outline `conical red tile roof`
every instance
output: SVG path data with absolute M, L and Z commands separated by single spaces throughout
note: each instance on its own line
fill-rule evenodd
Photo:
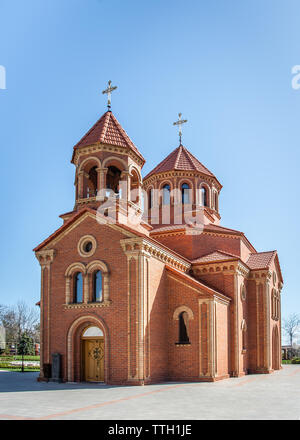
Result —
M 152 170 L 147 175 L 144 180 L 151 176 L 151 175 L 169 171 L 177 170 L 190 171 L 198 171 L 205 174 L 210 176 L 215 177 L 199 160 L 195 157 L 182 145 L 180 145 Z
M 81 147 L 86 146 L 97 143 L 107 144 L 132 149 L 145 163 L 145 160 L 137 148 L 131 140 L 116 118 L 111 111 L 107 111 L 93 126 L 82 138 L 74 147 L 74 151 Z

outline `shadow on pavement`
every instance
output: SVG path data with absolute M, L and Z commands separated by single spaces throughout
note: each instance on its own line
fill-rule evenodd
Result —
M 42 391 L 64 390 L 79 389 L 104 389 L 114 388 L 118 387 L 101 383 L 90 383 L 86 382 L 74 383 L 38 382 L 37 379 L 39 375 L 39 372 L 17 372 L 5 371 L 1 370 L 0 373 L 0 393 L 7 392 Z

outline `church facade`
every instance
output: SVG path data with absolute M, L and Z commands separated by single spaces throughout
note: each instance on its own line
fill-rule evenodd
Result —
M 280 295 L 283 283 L 277 251 L 257 252 L 242 232 L 221 226 L 218 200 L 222 186 L 215 176 L 181 144 L 143 179 L 142 170 L 145 159 L 109 109 L 74 147 L 72 161 L 75 167 L 75 204 L 73 210 L 61 215 L 63 225 L 33 250 L 41 266 L 41 368 L 39 380 L 49 380 L 52 360 L 59 353 L 59 376 L 62 381 L 92 381 L 113 384 L 140 385 L 165 381 L 212 381 L 254 373 L 270 373 L 281 368 L 281 328 Z

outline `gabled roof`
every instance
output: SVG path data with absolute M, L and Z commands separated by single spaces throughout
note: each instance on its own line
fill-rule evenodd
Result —
M 123 147 L 127 149 L 131 149 L 133 151 L 145 162 L 145 160 L 141 154 L 138 149 L 131 140 L 116 118 L 111 111 L 108 111 L 102 115 L 102 116 L 82 138 L 74 147 L 73 157 L 72 159 L 73 161 L 75 151 L 79 148 L 97 143 L 107 144 L 110 145 Z
M 152 170 L 147 175 L 144 180 L 151 176 L 151 175 L 174 170 L 183 171 L 197 171 L 215 178 L 215 176 L 194 156 L 182 145 L 180 145 Z
M 254 253 L 250 254 L 250 255 L 246 263 L 251 270 L 255 270 L 268 269 L 273 261 L 275 260 L 280 278 L 281 282 L 283 282 L 283 279 L 280 265 L 277 251 L 273 249 L 273 251 Z
M 240 258 L 239 256 L 228 253 L 226 253 L 222 251 L 217 250 L 208 254 L 191 261 L 193 264 L 198 263 L 204 263 L 218 261 L 231 260 Z
M 40 251 L 51 242 L 64 232 L 78 219 L 85 214 L 91 214 L 96 217 L 97 211 L 89 207 L 85 207 L 77 212 L 64 222 L 62 226 L 58 228 L 58 229 L 42 242 L 33 249 L 34 252 Z M 151 242 L 157 245 L 190 264 L 190 261 L 186 258 L 177 252 L 158 241 L 152 238 L 147 235 L 142 233 L 137 230 L 132 228 L 129 226 L 122 223 L 116 223 L 116 225 L 120 230 L 127 231 L 131 236 L 135 236 L 145 238 Z M 107 218 L 102 217 L 106 222 Z M 100 215 L 98 212 L 98 216 Z M 108 221 L 108 225 L 110 224 Z
M 195 278 L 184 272 L 180 272 L 180 271 L 174 268 L 167 265 L 166 266 L 166 270 L 181 278 L 185 279 L 187 281 L 192 285 L 199 289 L 204 290 L 210 295 L 216 296 L 224 301 L 224 300 L 229 303 L 232 299 L 230 298 L 219 291 L 209 286 L 202 281 L 198 280 Z
M 271 263 L 277 252 L 275 251 L 268 251 L 270 252 L 251 253 L 246 263 L 250 269 L 264 269 L 269 267 Z

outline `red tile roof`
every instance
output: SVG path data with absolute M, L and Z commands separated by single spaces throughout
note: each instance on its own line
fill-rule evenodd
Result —
M 250 269 L 264 269 L 269 267 L 273 258 L 276 254 L 278 252 L 274 251 L 268 251 L 270 252 L 251 253 L 246 263 Z
M 145 162 L 145 160 L 137 148 L 131 140 L 116 118 L 111 111 L 107 111 L 93 126 L 82 138 L 74 147 L 74 153 L 76 149 L 96 143 L 106 144 L 128 148 L 132 150 Z
M 151 176 L 151 175 L 173 170 L 194 171 L 198 171 L 205 174 L 210 176 L 215 177 L 202 163 L 187 150 L 184 146 L 180 145 L 152 170 L 147 175 L 144 180 Z
M 215 251 L 213 252 L 196 259 L 191 262 L 194 263 L 204 263 L 218 261 L 231 260 L 235 259 L 240 258 L 239 256 L 227 253 L 220 251 Z
M 207 291 L 209 294 L 216 295 L 224 300 L 227 300 L 229 303 L 232 299 L 230 298 L 219 291 L 209 286 L 202 281 L 196 279 L 188 274 L 184 272 L 180 272 L 180 271 L 174 268 L 167 265 L 166 266 L 166 270 L 173 273 L 174 274 L 178 275 L 178 276 L 187 280 L 196 286 Z

